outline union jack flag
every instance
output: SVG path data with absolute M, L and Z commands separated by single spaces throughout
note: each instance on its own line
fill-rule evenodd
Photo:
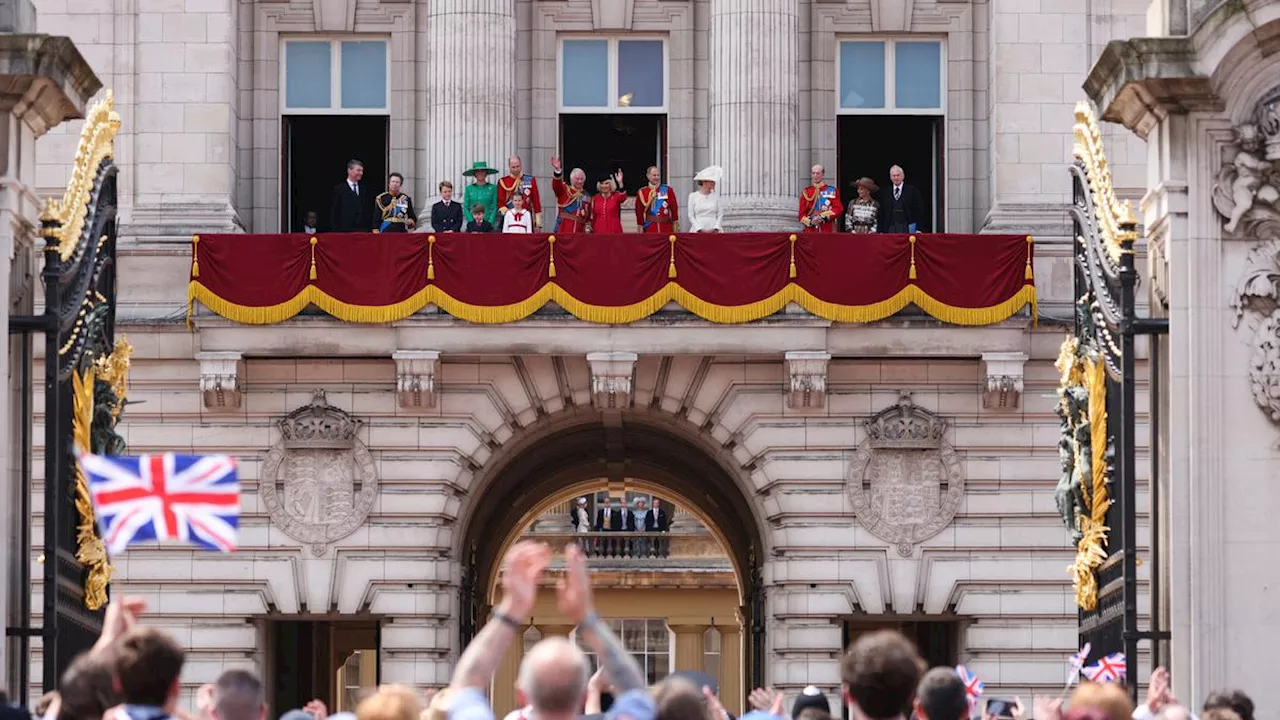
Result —
M 971 708 L 976 704 L 978 699 L 983 693 L 985 685 L 978 677 L 963 665 L 957 665 L 955 671 L 965 685 L 966 695 L 969 701 Z
M 1126 656 L 1122 653 L 1114 653 L 1100 659 L 1097 663 L 1083 668 L 1082 672 L 1086 678 L 1095 683 L 1117 682 L 1123 679 L 1126 673 Z
M 1091 651 L 1091 643 L 1087 643 L 1080 650 L 1069 659 L 1070 670 L 1068 680 L 1068 685 L 1078 680 L 1080 674 L 1086 660 Z
M 117 554 L 130 545 L 150 541 L 179 540 L 209 549 L 230 552 L 235 550 L 240 509 L 238 476 L 234 459 L 228 456 L 193 456 L 172 454 L 131 456 L 102 456 L 82 453 L 78 459 L 88 483 L 104 543 L 109 554 Z

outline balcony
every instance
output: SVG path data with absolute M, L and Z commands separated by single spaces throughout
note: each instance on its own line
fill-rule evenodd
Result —
M 260 357 L 307 354 L 369 355 L 399 348 L 423 347 L 450 354 L 531 352 L 570 355 L 618 344 L 622 332 L 627 350 L 646 354 L 777 353 L 780 348 L 815 349 L 842 355 L 892 355 L 908 347 L 915 356 L 950 356 L 1021 350 L 1037 303 L 1033 241 L 1024 235 L 846 235 L 739 233 L 708 235 L 412 235 L 213 235 L 193 237 L 188 292 L 192 324 L 200 330 L 202 351 L 236 351 Z M 980 338 L 964 328 L 984 325 Z M 271 327 L 288 322 L 289 334 Z M 923 327 L 932 332 L 903 334 Z

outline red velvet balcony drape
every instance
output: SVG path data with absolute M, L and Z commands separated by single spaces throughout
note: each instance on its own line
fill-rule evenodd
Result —
M 358 323 L 402 320 L 432 302 L 458 318 L 480 323 L 505 323 L 523 319 L 548 302 L 556 302 L 582 321 L 623 324 L 641 319 L 673 301 L 700 317 L 719 323 L 741 323 L 763 318 L 794 302 L 817 316 L 838 322 L 868 322 L 888 317 L 911 303 L 947 323 L 976 325 L 1000 322 L 1036 300 L 1032 268 L 1033 244 L 1030 237 L 1002 235 L 876 235 L 764 233 L 652 235 L 630 234 L 609 235 L 421 234 L 201 235 L 193 238 L 189 298 L 236 322 L 260 324 L 281 322 L 313 304 L 337 318 Z

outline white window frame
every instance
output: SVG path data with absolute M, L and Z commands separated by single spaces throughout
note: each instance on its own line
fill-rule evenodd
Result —
M 668 634 L 667 669 L 668 676 L 676 672 L 675 659 L 676 636 L 667 622 L 667 618 L 649 617 L 633 617 L 615 618 L 610 617 L 602 619 L 607 624 L 615 620 L 624 621 L 663 622 Z M 638 654 L 648 657 L 654 654 L 647 647 L 642 651 L 623 646 L 629 654 Z M 580 633 L 576 628 L 570 632 L 570 641 L 580 643 Z M 599 662 L 597 653 L 587 647 L 583 652 L 590 657 L 596 657 L 597 664 Z M 621 634 L 617 632 L 619 644 L 623 644 Z
M 279 58 L 279 106 L 281 116 L 322 115 L 351 115 L 390 116 L 391 83 L 392 74 L 391 61 L 391 38 L 387 35 L 292 35 L 280 37 Z M 386 87 L 384 97 L 385 105 L 380 108 L 343 108 L 341 94 L 341 43 L 346 42 L 363 42 L 378 41 L 383 43 L 386 55 Z M 293 42 L 330 42 L 330 106 L 326 108 L 291 108 L 287 106 L 287 45 Z
M 835 57 L 836 75 L 835 95 L 837 115 L 910 115 L 947 116 L 948 76 L 947 41 L 945 36 L 859 36 L 837 37 Z M 921 42 L 936 42 L 940 45 L 939 108 L 896 108 L 896 45 L 900 42 L 904 43 Z M 842 108 L 841 49 L 845 43 L 883 43 L 885 55 L 884 98 L 884 108 Z
M 565 34 L 558 37 L 556 63 L 556 89 L 559 114 L 667 114 L 670 101 L 670 44 L 667 36 L 659 34 L 595 35 L 581 35 Z M 607 56 L 608 72 L 607 107 L 595 107 L 565 106 L 564 101 L 563 68 L 563 53 L 565 41 L 580 41 L 603 40 L 608 42 Z M 618 105 L 618 47 L 620 41 L 656 41 L 662 42 L 662 66 L 663 104 L 659 106 L 631 107 Z

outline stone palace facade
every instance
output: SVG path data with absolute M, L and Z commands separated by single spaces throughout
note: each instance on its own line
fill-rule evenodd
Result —
M 132 550 L 115 561 L 114 591 L 146 596 L 153 619 L 189 647 L 188 690 L 239 664 L 285 678 L 279 653 L 363 652 L 359 678 L 430 686 L 447 683 L 465 623 L 463 592 L 490 598 L 494 558 L 530 521 L 577 494 L 651 488 L 710 530 L 732 562 L 740 611 L 666 597 L 654 610 L 675 632 L 675 657 L 691 657 L 701 629 L 719 629 L 718 662 L 765 668 L 762 681 L 789 691 L 814 683 L 835 697 L 840 649 L 859 632 L 888 625 L 912 631 L 938 664 L 965 662 L 996 696 L 1056 692 L 1076 643 L 1076 612 L 1067 568 L 1075 554 L 1052 496 L 1059 477 L 1056 356 L 1072 314 L 1070 183 L 1073 105 L 1085 97 L 1080 85 L 1109 41 L 1145 33 L 1148 0 L 370 0 L 36 0 L 40 31 L 70 35 L 115 99 L 123 126 L 116 143 L 120 183 L 119 329 L 135 347 L 124 435 L 132 452 L 234 453 L 246 486 L 239 552 L 224 556 L 167 547 Z M 429 312 L 389 325 L 353 325 L 315 314 L 268 326 L 242 326 L 201 312 L 185 323 L 192 234 L 289 231 L 309 202 L 310 162 L 366 129 L 385 156 L 363 155 L 375 188 L 383 171 L 400 171 L 424 214 L 442 178 L 461 186 L 463 168 L 519 154 L 547 188 L 549 157 L 563 154 L 570 165 L 602 162 L 583 141 L 608 131 L 637 138 L 629 162 L 658 164 L 681 195 L 703 165 L 724 165 L 730 228 L 795 228 L 794 209 L 812 163 L 824 164 L 843 190 L 862 173 L 884 183 L 895 161 L 924 192 L 935 229 L 1035 235 L 1040 324 L 1024 314 L 986 327 L 947 326 L 914 313 L 867 325 L 832 324 L 793 308 L 748 326 L 714 326 L 678 311 L 625 326 L 596 326 L 546 312 L 512 325 L 478 326 Z M 857 511 L 879 487 L 853 468 L 882 467 L 904 449 L 877 445 L 867 433 L 890 412 L 931 431 L 920 451 L 946 483 L 934 498 L 905 496 L 899 511 L 875 518 Z M 1148 159 L 1143 141 L 1116 127 L 1106 135 L 1116 185 L 1125 197 L 1142 197 Z M 42 139 L 34 160 L 38 188 L 50 194 L 65 185 L 79 127 L 69 122 Z M 341 179 L 343 157 L 321 169 L 325 191 Z M 282 679 L 273 690 L 278 699 L 302 692 Z M 552 617 L 537 632 L 563 631 Z

